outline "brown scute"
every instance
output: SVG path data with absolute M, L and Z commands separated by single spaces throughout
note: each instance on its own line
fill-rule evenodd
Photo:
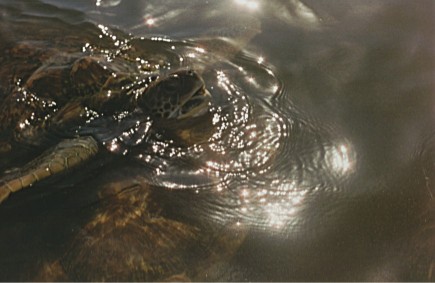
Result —
M 86 56 L 76 60 L 72 65 L 70 74 L 73 81 L 78 82 L 88 82 L 92 84 L 97 83 L 104 84 L 110 75 L 108 70 L 105 70 L 101 64 L 97 63 L 96 59 L 90 56 Z

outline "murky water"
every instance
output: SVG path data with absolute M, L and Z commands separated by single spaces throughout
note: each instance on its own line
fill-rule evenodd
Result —
M 43 143 L 25 138 L 25 130 L 33 121 L 55 114 L 56 107 L 45 109 L 22 126 L 24 139 L 0 160 L 1 172 L 20 166 L 66 136 L 92 134 L 103 148 L 97 157 L 72 172 L 51 178 L 13 195 L 0 205 L 0 280 L 153 280 L 172 279 L 257 281 L 364 280 L 433 280 L 435 269 L 434 190 L 435 173 L 434 3 L 430 1 L 270 1 L 248 0 L 202 1 L 70 1 L 47 0 L 42 1 L 0 1 L 1 61 L 11 67 L 1 69 L 1 100 L 10 94 L 10 73 L 28 73 L 28 55 L 11 60 L 6 51 L 23 41 L 68 53 L 103 54 L 113 59 L 125 55 L 142 71 L 139 76 L 162 75 L 179 68 L 191 67 L 201 74 L 213 98 L 210 110 L 212 131 L 206 140 L 191 146 L 178 146 L 157 135 L 148 135 L 150 120 L 129 111 L 106 116 L 90 111 L 85 122 L 65 133 L 51 133 Z

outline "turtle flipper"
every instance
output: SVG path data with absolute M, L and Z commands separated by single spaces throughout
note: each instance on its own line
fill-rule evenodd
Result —
M 98 144 L 93 138 L 88 136 L 65 140 L 61 142 L 53 148 L 50 149 L 29 163 L 17 173 L 6 175 L 4 178 L 0 179 L 0 203 L 4 201 L 10 194 L 32 185 L 37 182 L 42 180 L 50 176 L 72 168 L 83 162 L 96 154 L 98 150 Z

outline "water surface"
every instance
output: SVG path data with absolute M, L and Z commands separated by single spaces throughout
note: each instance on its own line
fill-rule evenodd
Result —
M 151 186 L 163 215 L 171 219 L 212 229 L 234 225 L 248 231 L 246 238 L 224 265 L 210 269 L 200 280 L 274 281 L 347 280 L 369 281 L 434 280 L 434 267 L 434 142 L 435 99 L 434 94 L 434 3 L 430 1 L 309 1 L 262 1 L 258 0 L 190 1 L 70 1 L 45 0 L 41 1 L 1 1 L 1 35 L 11 43 L 23 37 L 45 38 L 61 47 L 64 35 L 49 27 L 54 25 L 78 35 L 77 46 L 81 48 L 84 37 L 91 43 L 107 39 L 114 53 L 119 47 L 114 44 L 119 38 L 143 40 L 151 54 L 140 59 L 166 57 L 158 69 L 164 71 L 189 66 L 199 70 L 214 97 L 216 133 L 207 143 L 186 149 L 155 142 L 156 150 L 130 151 L 129 141 L 137 139 L 137 132 L 128 139 L 111 141 L 124 130 L 103 131 L 106 124 L 91 123 L 85 131 L 93 131 L 115 156 L 102 157 L 65 177 L 53 179 L 13 196 L 0 207 L 1 252 L 0 279 L 5 280 L 32 280 L 45 263 L 60 258 L 71 242 L 102 205 L 99 197 L 104 187 L 127 180 L 142 180 Z M 39 30 L 19 29 L 18 19 L 31 19 Z M 8 27 L 17 27 L 14 35 Z

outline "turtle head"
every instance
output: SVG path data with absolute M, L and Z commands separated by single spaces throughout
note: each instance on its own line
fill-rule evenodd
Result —
M 181 70 L 170 74 L 166 77 L 156 80 L 149 86 L 138 100 L 138 105 L 152 117 L 160 119 L 173 119 L 180 120 L 200 116 L 208 112 L 211 95 L 206 89 L 203 79 L 193 70 Z

